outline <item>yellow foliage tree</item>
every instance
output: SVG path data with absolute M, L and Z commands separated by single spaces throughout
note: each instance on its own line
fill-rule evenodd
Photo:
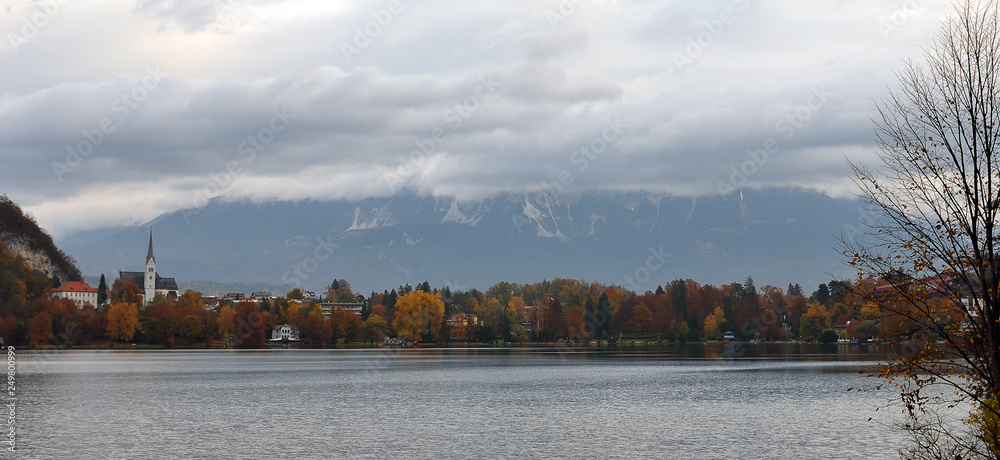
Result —
M 509 315 L 512 308 L 514 313 L 514 318 L 519 321 L 525 319 L 526 303 L 523 297 L 519 296 L 512 296 L 508 304 L 508 313 Z
M 721 307 L 716 307 L 713 313 L 716 325 L 717 326 L 726 324 L 728 320 L 725 315 L 723 308 Z
M 433 294 L 422 291 L 413 291 L 399 297 L 396 303 L 397 310 L 393 320 L 393 325 L 398 336 L 416 343 L 420 341 L 423 333 L 427 333 L 436 338 L 439 336 L 444 314 L 444 304 L 439 294 Z
M 235 334 L 235 310 L 230 306 L 226 305 L 221 308 L 217 320 L 218 330 L 218 334 L 225 339 Z
M 806 337 L 818 337 L 822 331 L 830 327 L 829 311 L 821 304 L 815 301 L 812 306 L 801 316 L 800 325 L 801 336 Z
M 709 315 L 705 317 L 703 328 L 706 337 L 714 339 L 719 339 L 722 335 L 719 329 L 714 315 Z
M 138 306 L 134 303 L 117 302 L 110 306 L 107 313 L 107 327 L 106 331 L 109 337 L 123 342 L 130 341 L 133 337 L 138 324 Z

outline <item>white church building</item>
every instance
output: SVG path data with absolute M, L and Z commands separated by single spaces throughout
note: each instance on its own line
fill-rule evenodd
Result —
M 153 248 L 152 229 L 150 233 L 149 243 L 144 272 L 119 271 L 119 277 L 124 280 L 131 281 L 143 290 L 143 306 L 148 305 L 156 293 L 161 293 L 165 296 L 173 295 L 174 297 L 178 297 L 178 289 L 177 284 L 174 278 L 165 278 L 160 276 L 156 271 L 156 266 Z

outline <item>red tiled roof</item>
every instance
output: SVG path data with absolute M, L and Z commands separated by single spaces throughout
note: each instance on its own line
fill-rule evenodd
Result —
M 59 287 L 52 290 L 54 292 L 82 292 L 97 293 L 98 289 L 88 285 L 84 282 L 80 281 L 70 281 L 65 283 Z

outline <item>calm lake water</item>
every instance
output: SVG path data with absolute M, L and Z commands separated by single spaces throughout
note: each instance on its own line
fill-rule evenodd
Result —
M 874 410 L 894 395 L 894 391 L 847 392 L 847 387 L 874 387 L 878 382 L 857 373 L 876 365 L 881 356 L 874 348 L 841 346 L 829 348 L 764 344 L 740 346 L 716 344 L 649 348 L 377 349 L 373 350 L 157 351 L 80 351 L 18 352 L 17 431 L 18 458 L 723 458 L 897 458 L 896 449 L 905 443 L 900 434 L 884 426 L 895 416 L 895 410 Z

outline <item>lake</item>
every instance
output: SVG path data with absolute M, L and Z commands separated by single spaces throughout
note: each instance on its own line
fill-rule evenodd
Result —
M 886 427 L 898 411 L 876 408 L 897 394 L 892 390 L 848 392 L 849 387 L 875 387 L 879 382 L 858 373 L 873 368 L 884 355 L 877 347 L 761 344 L 753 345 L 712 344 L 682 346 L 597 348 L 593 347 L 457 348 L 227 351 L 223 350 L 133 351 L 129 350 L 17 352 L 17 446 L 23 458 L 696 458 L 898 458 L 895 450 L 906 443 L 900 433 Z

